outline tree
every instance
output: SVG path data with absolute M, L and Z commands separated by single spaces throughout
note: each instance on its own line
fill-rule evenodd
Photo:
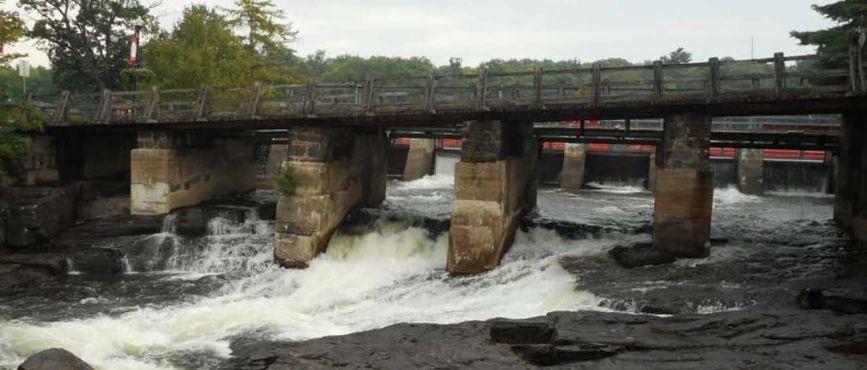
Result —
M 243 39 L 234 34 L 232 23 L 226 16 L 204 5 L 192 5 L 184 10 L 182 18 L 170 33 L 162 33 L 144 47 L 145 52 L 149 57 L 148 65 L 155 74 L 158 86 L 165 88 L 179 87 L 184 88 L 197 87 L 201 85 L 240 86 L 252 83 L 251 71 L 257 59 L 244 47 Z
M 813 5 L 813 9 L 827 18 L 837 23 L 837 25 L 823 30 L 803 32 L 792 31 L 791 36 L 797 39 L 801 45 L 810 45 L 817 46 L 819 54 L 847 52 L 859 27 L 865 26 L 864 20 L 867 15 L 867 0 L 845 0 L 826 5 Z
M 153 19 L 149 15 L 149 8 L 141 4 L 139 0 L 19 0 L 19 5 L 24 9 L 35 14 L 37 19 L 27 36 L 40 40 L 53 66 L 55 82 L 60 87 L 74 91 L 85 90 L 97 90 L 120 87 L 119 72 L 126 67 L 129 48 L 128 40 L 133 32 L 135 22 L 140 19 L 153 23 Z
M 7 84 L 0 84 L 0 186 L 8 186 L 15 183 L 15 174 L 21 174 L 20 170 L 22 163 L 21 159 L 26 154 L 28 142 L 28 133 L 41 130 L 45 117 L 42 112 L 34 108 L 30 103 L 21 101 L 14 102 L 10 100 L 4 88 Z M 0 12 L 0 45 L 13 43 L 21 39 L 24 34 L 23 22 L 14 12 Z M 7 64 L 21 55 L 0 54 L 0 71 L 11 71 Z M 4 0 L 0 0 L 1 5 Z
M 4 53 L 4 46 L 18 40 L 24 36 L 25 32 L 24 24 L 21 18 L 15 12 L 4 11 L 0 10 L 0 66 L 3 66 L 12 60 L 22 56 L 21 54 L 8 54 Z M 0 0 L 1 5 L 4 1 Z
M 670 53 L 666 56 L 660 57 L 664 64 L 686 64 L 692 62 L 692 54 L 686 51 L 681 47 Z
M 285 48 L 285 44 L 295 39 L 297 32 L 292 30 L 292 23 L 285 21 L 286 16 L 284 11 L 276 8 L 272 0 L 235 0 L 235 9 L 228 9 L 229 18 L 234 26 L 242 28 L 246 30 L 245 42 L 248 48 L 264 54 L 271 53 Z

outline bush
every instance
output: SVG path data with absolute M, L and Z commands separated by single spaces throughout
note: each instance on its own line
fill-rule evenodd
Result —
M 280 194 L 285 197 L 291 196 L 294 194 L 296 183 L 294 172 L 291 166 L 284 164 L 280 169 L 276 175 L 277 190 Z

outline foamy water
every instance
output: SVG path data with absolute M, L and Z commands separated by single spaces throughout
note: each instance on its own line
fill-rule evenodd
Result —
M 512 252 L 505 258 L 501 267 L 488 274 L 470 277 L 450 277 L 445 270 L 448 236 L 444 234 L 435 240 L 427 238 L 425 230 L 386 223 L 378 224 L 375 231 L 362 235 L 339 235 L 334 237 L 327 252 L 312 262 L 307 270 L 284 270 L 271 264 L 271 224 L 251 217 L 241 225 L 219 217 L 209 224 L 209 235 L 196 244 L 171 234 L 174 218 L 169 218 L 162 233 L 152 236 L 154 243 L 171 252 L 165 270 L 153 272 L 165 275 L 165 280 L 193 282 L 204 276 L 228 272 L 243 272 L 242 276 L 229 281 L 211 295 L 191 302 L 163 307 L 145 307 L 115 315 L 102 314 L 82 319 L 52 322 L 36 322 L 25 318 L 0 322 L 0 366 L 14 367 L 30 354 L 47 348 L 63 347 L 100 369 L 171 369 L 169 357 L 175 353 L 204 352 L 221 357 L 230 356 L 230 337 L 252 333 L 275 339 L 298 340 L 357 332 L 401 322 L 452 323 L 498 317 L 519 318 L 535 316 L 558 310 L 600 309 L 598 297 L 577 288 L 575 278 L 560 267 L 558 257 L 565 253 L 602 253 L 613 241 L 564 241 L 551 232 L 537 231 L 519 234 Z M 420 188 L 445 181 L 437 178 L 415 182 Z
M 0 367 L 14 368 L 29 355 L 47 348 L 64 347 L 99 369 L 173 369 L 172 355 L 194 353 L 223 358 L 230 356 L 229 342 L 236 336 L 252 336 L 285 340 L 301 340 L 379 328 L 401 322 L 447 324 L 498 317 L 527 318 L 561 310 L 606 310 L 603 297 L 592 294 L 559 263 L 564 256 L 603 257 L 612 246 L 629 240 L 646 241 L 650 236 L 610 233 L 594 239 L 564 240 L 551 231 L 537 229 L 518 233 L 513 247 L 496 270 L 478 276 L 450 277 L 445 270 L 448 234 L 430 240 L 425 230 L 396 223 L 377 222 L 373 231 L 360 235 L 338 235 L 333 238 L 326 253 L 314 260 L 306 270 L 284 270 L 271 263 L 273 223 L 257 219 L 251 209 L 241 223 L 224 216 L 210 220 L 207 237 L 187 240 L 174 234 L 176 218 L 167 217 L 162 233 L 145 237 L 142 243 L 154 246 L 131 263 L 129 269 L 167 281 L 193 285 L 217 274 L 226 278 L 210 294 L 164 305 L 143 306 L 121 313 L 107 313 L 47 322 L 25 317 L 0 322 Z M 562 213 L 591 213 L 602 219 L 646 217 L 652 208 L 652 197 L 617 195 L 621 201 L 611 203 L 597 193 L 622 194 L 647 193 L 630 187 L 594 190 L 592 203 L 582 198 L 553 191 L 541 192 L 560 205 Z M 396 205 L 415 204 L 423 211 L 449 199 L 454 179 L 448 175 L 434 175 L 413 182 L 391 184 L 388 200 Z M 750 250 L 741 245 L 715 250 L 709 259 L 678 261 L 675 268 L 692 269 L 739 259 Z M 732 188 L 715 190 L 714 206 L 735 213 L 740 207 L 763 202 L 762 198 L 746 196 Z M 725 312 L 754 304 L 746 301 L 733 306 L 716 301 L 696 302 L 695 313 Z M 633 288 L 637 294 L 678 284 L 667 280 L 652 280 Z M 160 264 L 148 264 L 141 261 L 165 261 Z

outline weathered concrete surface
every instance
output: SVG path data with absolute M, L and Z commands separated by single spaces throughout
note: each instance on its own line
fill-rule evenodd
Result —
M 289 144 L 272 144 L 270 147 L 264 173 L 257 176 L 256 181 L 256 185 L 257 189 L 274 190 L 276 186 L 275 176 L 287 158 Z
M 737 184 L 739 192 L 749 195 L 756 195 L 760 196 L 764 194 L 764 158 L 762 149 L 739 149 L 737 152 Z
M 867 114 L 844 114 L 841 129 L 841 147 L 838 165 L 837 174 L 834 216 L 839 225 L 857 239 L 863 242 L 867 242 L 867 146 L 863 145 L 867 138 Z
M 566 144 L 560 182 L 561 189 L 568 192 L 576 192 L 584 186 L 585 178 L 585 167 L 586 153 L 588 148 L 588 144 Z
M 435 139 L 412 139 L 411 142 L 405 165 L 403 180 L 408 181 L 416 180 L 433 173 L 434 155 L 436 144 Z
M 140 215 L 157 214 L 166 214 L 177 208 L 195 205 L 203 201 L 231 193 L 255 190 L 256 169 L 252 137 L 243 136 L 233 137 L 206 137 L 202 134 L 166 132 L 141 132 L 139 138 L 139 149 L 132 150 L 131 181 L 131 213 Z
M 461 162 L 456 165 L 454 200 L 451 221 L 447 269 L 452 274 L 472 274 L 487 271 L 497 267 L 503 254 L 510 247 L 520 218 L 536 206 L 538 144 L 529 133 L 532 126 L 528 124 L 507 124 L 490 122 L 472 122 L 468 126 Z
M 29 186 L 59 181 L 60 177 L 56 161 L 56 149 L 54 140 L 51 136 L 41 135 L 33 135 L 29 140 L 24 166 L 25 174 L 25 184 Z
M 713 173 L 709 166 L 709 152 L 711 121 L 709 116 L 693 114 L 671 115 L 665 118 L 665 134 L 661 149 L 656 157 L 657 169 L 654 221 L 654 247 L 660 251 L 677 257 L 692 258 L 700 258 L 708 256 L 710 252 L 709 246 L 713 200 Z
M 354 133 L 349 129 L 299 128 L 290 131 L 290 142 L 288 159 L 284 164 L 292 169 L 296 185 L 293 195 L 280 197 L 277 208 L 274 257 L 281 266 L 292 268 L 303 268 L 320 253 L 325 250 L 331 237 L 349 211 L 357 205 L 377 205 L 385 199 L 386 175 L 386 137 L 380 133 L 367 134 Z

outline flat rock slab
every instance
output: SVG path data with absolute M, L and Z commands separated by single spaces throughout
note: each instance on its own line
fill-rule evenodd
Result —
M 654 249 L 652 244 L 648 243 L 641 243 L 630 246 L 616 246 L 609 252 L 610 256 L 622 266 L 628 268 L 633 268 L 669 264 L 676 261 L 675 257 L 664 253 Z

